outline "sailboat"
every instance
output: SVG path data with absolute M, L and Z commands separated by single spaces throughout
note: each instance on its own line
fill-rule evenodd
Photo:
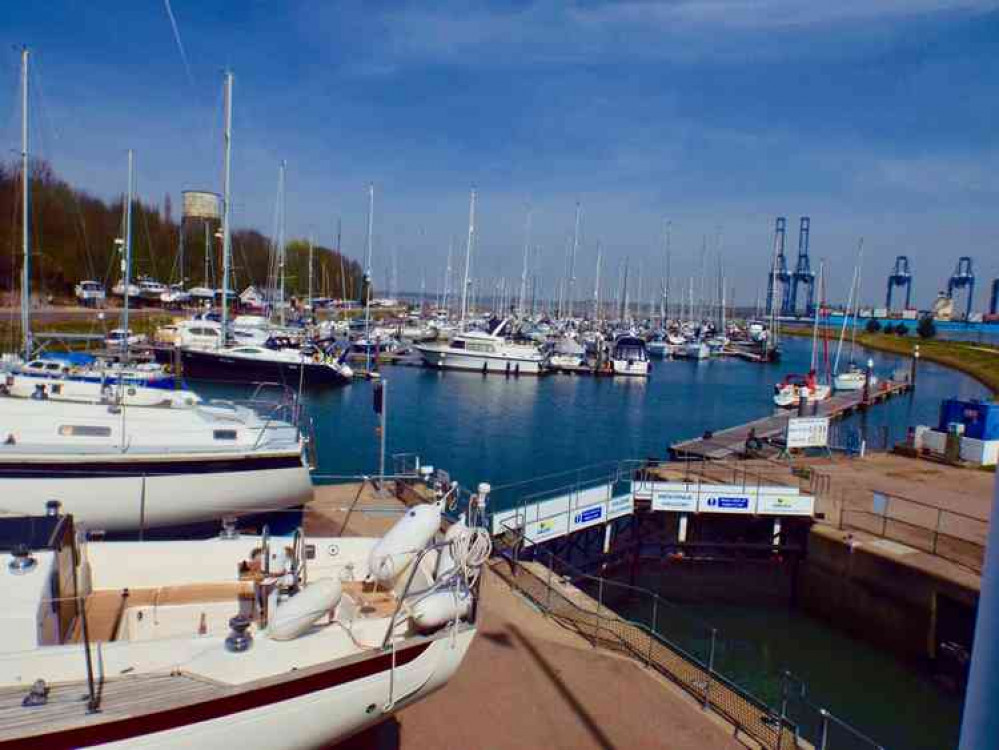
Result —
M 854 359 L 856 340 L 856 318 L 859 301 L 860 270 L 863 256 L 863 240 L 861 237 L 858 253 L 858 261 L 855 267 L 846 312 L 841 329 L 833 367 L 833 383 L 835 391 L 861 391 L 867 383 L 869 387 L 873 387 L 877 382 L 876 376 L 857 365 Z M 848 323 L 851 327 L 850 362 L 846 371 L 839 372 L 840 357 Z
M 224 185 L 222 230 L 223 250 L 222 298 L 219 346 L 215 349 L 196 347 L 181 347 L 181 360 L 186 375 L 195 378 L 247 383 L 260 382 L 280 382 L 291 386 L 336 385 L 349 382 L 354 373 L 341 357 L 321 349 L 317 346 L 299 348 L 285 345 L 283 340 L 264 344 L 250 343 L 230 345 L 228 319 L 231 254 L 230 218 L 231 212 L 231 178 L 232 75 L 227 73 L 225 81 Z M 280 316 L 284 315 L 283 286 L 277 302 Z M 283 257 L 280 261 L 279 277 L 283 285 L 284 270 Z
M 192 523 L 222 515 L 298 505 L 310 496 L 311 490 L 304 443 L 296 424 L 297 404 L 278 403 L 261 415 L 254 404 L 203 404 L 194 394 L 126 385 L 120 377 L 116 383 L 55 380 L 8 374 L 0 384 L 0 514 L 30 514 L 54 498 L 90 529 L 128 529 Z M 23 351 L 31 353 L 29 215 L 24 215 L 22 301 Z M 129 177 L 125 208 L 125 236 L 122 241 L 124 282 L 130 283 L 131 209 L 133 197 L 133 154 L 129 150 Z M 29 203 L 26 125 L 23 147 L 24 205 Z M 28 51 L 22 51 L 23 76 L 26 87 Z M 208 502 L 197 491 L 212 487 Z M 128 305 L 123 309 L 123 326 L 128 327 Z M 121 348 L 127 360 L 127 337 Z
M 58 748 L 92 746 L 186 748 L 232 747 L 277 750 L 329 747 L 427 697 L 448 683 L 461 665 L 476 634 L 480 574 L 491 548 L 486 532 L 459 523 L 440 536 L 441 509 L 433 504 L 412 508 L 381 538 L 307 536 L 301 529 L 289 536 L 241 535 L 229 526 L 219 539 L 173 541 L 89 541 L 76 535 L 73 517 L 61 514 L 56 503 L 45 516 L 0 517 L 0 569 L 7 599 L 0 620 L 4 638 L 0 650 L 0 746 Z
M 823 269 L 824 264 L 820 263 L 818 281 L 821 292 L 820 303 L 815 307 L 812 342 L 811 367 L 806 375 L 788 375 L 774 387 L 774 402 L 778 407 L 785 408 L 798 406 L 803 399 L 806 403 L 818 403 L 831 397 L 832 389 L 829 381 L 828 341 L 823 326 L 823 356 L 826 374 L 826 382 L 820 382 L 818 371 L 818 339 L 820 314 L 825 315 L 825 303 Z

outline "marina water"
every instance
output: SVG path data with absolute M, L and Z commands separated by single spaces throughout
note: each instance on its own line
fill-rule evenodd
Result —
M 571 483 L 585 467 L 608 466 L 620 459 L 664 458 L 671 442 L 742 423 L 772 413 L 772 387 L 786 372 L 807 372 L 812 351 L 808 339 L 785 339 L 782 362 L 765 366 L 736 360 L 656 361 L 649 380 L 576 376 L 510 377 L 399 366 L 383 367 L 382 374 L 388 384 L 388 453 L 417 453 L 423 462 L 446 469 L 467 488 L 483 480 L 493 483 L 495 505 L 512 504 L 531 492 Z M 717 627 L 730 646 L 740 674 L 753 675 L 758 682 L 745 686 L 762 695 L 774 695 L 779 672 L 786 667 L 808 680 L 811 696 L 891 748 L 936 748 L 954 746 L 958 730 L 960 701 L 937 687 L 928 675 L 789 606 L 784 600 L 734 604 L 684 597 L 689 613 Z M 370 384 L 360 383 L 307 396 L 307 407 L 316 424 L 319 474 L 334 478 L 377 473 L 379 440 Z M 988 390 L 969 377 L 932 363 L 920 362 L 915 392 L 846 419 L 837 430 L 840 441 L 864 433 L 870 445 L 904 439 L 907 424 L 935 424 L 940 400 L 946 397 L 985 398 Z M 908 360 L 875 352 L 859 352 L 874 360 L 876 373 L 883 376 L 911 367 Z M 642 583 L 657 586 L 656 573 L 645 570 Z M 920 720 L 907 722 L 905 712 Z

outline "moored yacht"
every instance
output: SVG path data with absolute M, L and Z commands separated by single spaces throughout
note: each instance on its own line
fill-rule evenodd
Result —
M 345 384 L 353 378 L 353 371 L 342 359 L 315 346 L 289 347 L 279 346 L 270 338 L 265 344 L 247 343 L 216 349 L 181 347 L 181 358 L 185 374 L 192 378 L 209 379 L 236 382 L 277 382 L 296 387 L 300 384 L 309 386 Z
M 614 375 L 619 375 L 643 377 L 648 377 L 650 370 L 650 363 L 648 358 L 644 341 L 640 337 L 629 335 L 621 335 L 615 341 L 611 356 L 611 361 Z
M 774 402 L 778 407 L 785 408 L 798 406 L 802 400 L 809 404 L 823 401 L 829 398 L 831 394 L 831 387 L 827 384 L 818 383 L 816 372 L 812 370 L 806 376 L 794 375 L 788 375 L 782 382 L 775 386 L 774 395 Z
M 508 374 L 542 374 L 547 358 L 537 346 L 513 343 L 501 335 L 509 320 L 504 319 L 490 332 L 470 330 L 456 335 L 448 342 L 418 344 L 414 347 L 428 366 L 444 369 L 455 369 Z
M 273 750 L 328 747 L 441 689 L 457 671 L 475 635 L 479 572 L 490 547 L 484 533 L 458 524 L 439 542 L 440 509 L 430 504 L 412 509 L 382 538 L 307 537 L 300 531 L 291 537 L 242 536 L 232 531 L 212 540 L 131 542 L 87 541 L 74 533 L 73 517 L 60 515 L 54 505 L 49 516 L 0 518 L 0 576 L 7 601 L 0 617 L 0 745 L 46 748 L 93 746 L 180 748 L 232 747 Z
M 305 457 L 306 445 L 293 421 L 297 416 L 294 403 L 253 400 L 243 405 L 232 402 L 201 403 L 194 394 L 136 387 L 101 387 L 92 383 L 46 381 L 9 374 L 0 390 L 0 504 L 3 513 L 30 513 L 51 499 L 56 499 L 83 524 L 92 529 L 121 530 L 188 524 L 234 514 L 256 512 L 299 505 L 312 495 Z M 205 487 L 212 487 L 210 501 L 198 496 Z

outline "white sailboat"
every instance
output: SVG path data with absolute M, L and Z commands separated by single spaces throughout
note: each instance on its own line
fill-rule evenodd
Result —
M 46 748 L 92 746 L 179 748 L 239 747 L 248 750 L 287 750 L 330 746 L 443 688 L 457 671 L 475 635 L 479 573 L 491 546 L 485 533 L 456 524 L 439 542 L 440 509 L 432 505 L 413 508 L 382 538 L 307 537 L 300 531 L 290 537 L 224 535 L 212 540 L 164 542 L 97 542 L 78 539 L 69 516 L 0 518 L 0 574 L 7 600 L 0 618 L 0 745 Z
M 840 333 L 833 368 L 833 386 L 836 391 L 861 391 L 867 383 L 872 388 L 877 382 L 876 376 L 856 364 L 854 357 L 856 338 L 856 318 L 859 301 L 860 270 L 862 265 L 863 253 L 863 238 L 860 239 L 858 251 L 858 260 L 854 270 L 846 311 Z M 851 328 L 850 361 L 847 371 L 839 372 L 839 364 L 846 330 L 848 323 Z

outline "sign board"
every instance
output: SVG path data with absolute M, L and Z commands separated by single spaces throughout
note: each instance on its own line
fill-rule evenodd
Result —
M 765 495 L 758 498 L 757 509 L 758 515 L 805 516 L 812 516 L 814 512 L 814 497 L 803 495 Z
M 697 508 L 697 492 L 690 491 L 666 490 L 658 490 L 652 493 L 652 510 L 657 511 L 663 510 L 670 511 L 695 512 Z
M 709 513 L 744 514 L 754 513 L 756 509 L 756 496 L 743 493 L 708 493 L 709 488 L 707 486 L 698 499 L 698 511 Z
M 887 497 L 881 492 L 874 491 L 873 494 L 872 510 L 874 514 L 881 515 L 887 515 L 887 503 L 888 505 Z
M 830 421 L 828 417 L 793 417 L 789 418 L 785 436 L 787 449 L 817 447 L 828 447 Z
M 620 517 L 634 513 L 634 496 L 630 493 L 618 496 L 611 499 L 608 503 L 607 516 L 607 520 L 611 520 Z

